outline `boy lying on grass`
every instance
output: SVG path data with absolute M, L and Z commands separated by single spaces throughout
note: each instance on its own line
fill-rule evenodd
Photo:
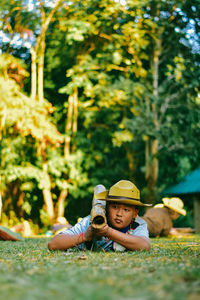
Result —
M 184 232 L 180 233 L 179 234 L 178 229 L 173 228 L 173 221 L 177 219 L 181 215 L 186 215 L 186 211 L 187 210 L 183 209 L 184 204 L 183 201 L 179 198 L 175 197 L 171 198 L 162 198 L 163 204 L 158 204 L 156 205 L 152 208 L 147 211 L 142 218 L 146 221 L 149 232 L 150 237 L 155 237 L 173 235 L 180 235 Z M 185 228 L 185 231 L 191 232 L 191 228 Z
M 102 229 L 94 229 L 91 225 L 91 217 L 89 216 L 84 218 L 72 228 L 65 230 L 52 238 L 48 245 L 49 250 L 65 250 L 77 246 L 81 249 L 101 249 L 106 251 L 115 250 L 123 251 L 127 249 L 130 250 L 150 250 L 150 245 L 149 236 L 146 222 L 142 218 L 138 217 L 139 206 L 150 206 L 140 201 L 140 193 L 136 186 L 132 182 L 125 180 L 121 180 L 111 187 L 108 191 L 104 191 L 96 195 L 97 200 L 103 200 L 107 203 L 106 207 L 107 223 Z

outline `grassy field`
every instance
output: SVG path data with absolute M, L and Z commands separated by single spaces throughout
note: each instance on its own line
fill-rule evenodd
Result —
M 52 300 L 69 299 L 102 300 L 106 299 L 125 300 L 133 300 L 163 299 L 167 300 L 176 299 L 182 299 L 195 300 L 200 299 L 200 235 L 194 235 L 192 236 L 177 238 L 163 238 L 151 240 L 152 247 L 150 252 L 137 252 L 115 253 L 92 252 L 88 251 L 84 252 L 73 251 L 67 252 L 48 252 L 47 245 L 49 238 L 34 238 L 19 242 L 0 241 L 0 300 L 22 300 L 45 299 Z

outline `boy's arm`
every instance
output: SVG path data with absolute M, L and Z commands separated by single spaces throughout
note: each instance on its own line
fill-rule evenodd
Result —
M 90 225 L 86 231 L 79 234 L 58 234 L 54 236 L 48 244 L 49 251 L 50 250 L 65 250 L 71 248 L 80 244 L 91 240 L 92 238 L 92 229 Z
M 130 250 L 150 250 L 150 242 L 148 238 L 139 236 L 135 236 L 130 234 L 126 234 L 112 228 L 109 228 L 108 233 L 108 237 L 115 242 L 119 243 L 120 244 L 126 248 Z
M 95 234 L 99 236 L 105 236 L 109 238 L 113 241 L 116 242 L 121 245 L 130 250 L 150 250 L 150 242 L 148 238 L 139 236 L 135 236 L 130 234 L 126 234 L 112 228 L 107 225 L 101 230 L 96 230 Z

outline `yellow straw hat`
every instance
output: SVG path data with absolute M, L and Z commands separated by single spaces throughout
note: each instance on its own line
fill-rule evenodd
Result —
M 152 204 L 145 204 L 140 201 L 140 192 L 136 186 L 131 182 L 127 180 L 120 180 L 120 181 L 113 185 L 110 189 L 97 194 L 96 199 L 99 200 L 109 201 L 118 202 L 124 204 L 126 204 L 138 206 L 152 206 Z
M 164 204 L 159 203 L 159 204 L 154 205 L 154 208 L 160 208 L 164 207 Z
M 175 197 L 171 198 L 163 198 L 162 200 L 164 204 L 164 206 L 169 208 L 185 216 L 186 214 L 186 210 L 183 209 L 184 204 L 182 200 L 180 198 L 176 198 Z

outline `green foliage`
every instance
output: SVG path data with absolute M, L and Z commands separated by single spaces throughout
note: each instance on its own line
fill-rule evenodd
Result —
M 63 141 L 63 137 L 57 130 L 54 124 L 50 121 L 49 114 L 53 111 L 53 107 L 48 101 L 38 102 L 34 101 L 30 98 L 23 94 L 16 82 L 16 80 L 11 79 L 10 70 L 13 70 L 13 65 L 20 66 L 20 74 L 26 74 L 25 71 L 20 64 L 20 61 L 8 55 L 1 55 L 0 59 L 2 60 L 1 68 L 0 85 L 1 100 L 0 105 L 1 143 L 1 169 L 0 173 L 1 177 L 1 189 L 3 189 L 5 196 L 9 194 L 8 186 L 13 183 L 20 186 L 22 183 L 21 191 L 25 190 L 23 184 L 29 184 L 29 188 L 34 195 L 33 189 L 37 188 L 40 190 L 45 188 L 47 189 L 51 187 L 51 183 L 48 175 L 42 168 L 40 157 L 37 153 L 39 145 L 42 143 L 58 146 Z M 30 215 L 32 202 L 29 199 L 22 204 L 22 209 L 26 214 Z M 14 199 L 13 195 L 13 202 L 17 203 L 18 199 Z M 31 185 L 30 182 L 37 183 Z M 14 78 L 19 74 L 17 72 Z
M 74 222 L 78 216 L 83 216 L 89 212 L 94 186 L 100 182 L 108 188 L 115 182 L 123 178 L 133 180 L 141 190 L 147 191 L 147 183 L 145 178 L 146 166 L 154 158 L 151 154 L 149 161 L 145 161 L 145 145 L 147 141 L 158 141 L 158 148 L 155 156 L 159 162 L 159 175 L 156 189 L 158 199 L 161 191 L 167 186 L 176 181 L 199 164 L 199 141 L 196 137 L 200 135 L 199 110 L 199 62 L 198 1 L 132 1 L 111 1 L 84 0 L 64 3 L 56 13 L 47 31 L 44 72 L 45 96 L 49 101 L 35 102 L 23 93 L 12 76 L 11 65 L 15 62 L 19 67 L 22 63 L 11 56 L 0 55 L 1 65 L 0 89 L 2 100 L 0 104 L 2 171 L 4 186 L 3 190 L 4 198 L 8 196 L 5 184 L 18 183 L 29 197 L 27 201 L 33 207 L 32 211 L 38 217 L 43 208 L 41 188 L 50 186 L 55 205 L 62 189 L 68 189 L 68 195 L 65 202 L 67 219 Z M 2 43 L 4 52 L 13 53 L 20 57 L 24 57 L 30 70 L 30 55 L 27 48 L 11 43 L 16 36 L 33 44 L 38 34 L 40 11 L 36 5 L 29 11 L 22 1 L 8 3 L 3 1 L 1 10 L 3 19 L 2 28 L 10 39 L 10 44 Z M 68 98 L 76 89 L 78 96 L 78 132 L 73 134 L 71 129 L 66 133 L 67 114 L 69 107 Z M 64 158 L 64 141 L 66 137 L 71 137 L 70 154 Z M 45 143 L 46 172 L 42 171 L 43 159 L 41 155 L 41 142 Z M 18 83 L 22 84 L 27 75 L 26 67 L 22 66 L 17 70 L 23 73 Z M 45 1 L 44 9 L 47 14 L 53 9 Z M 159 61 L 157 74 L 155 70 L 156 53 Z M 45 221 L 45 209 L 40 216 Z M 29 90 L 28 79 L 24 89 Z M 193 37 L 188 30 L 193 30 Z M 17 5 L 17 10 L 12 6 Z
M 85 162 L 82 171 L 87 170 L 91 190 L 93 182 L 102 183 L 109 187 L 115 180 L 123 178 L 132 178 L 141 188 L 146 186 L 144 176 L 145 172 L 144 151 L 145 141 L 149 139 L 158 139 L 159 145 L 157 156 L 159 160 L 158 192 L 175 180 L 182 177 L 182 172 L 186 172 L 198 165 L 199 155 L 195 149 L 199 148 L 194 138 L 199 130 L 199 105 L 195 102 L 198 91 L 198 84 L 199 72 L 196 68 L 194 79 L 194 60 L 199 59 L 192 52 L 190 47 L 184 46 L 182 40 L 187 38 L 185 29 L 187 26 L 184 18 L 188 11 L 180 12 L 184 7 L 181 1 L 162 2 L 158 1 L 128 1 L 126 7 L 117 2 L 109 1 L 102 3 L 94 1 L 85 1 L 84 5 L 75 3 L 70 6 L 67 14 L 70 19 L 66 22 L 63 18 L 61 30 L 67 34 L 63 38 L 56 26 L 56 30 L 62 46 L 65 38 L 70 44 L 69 48 L 65 43 L 62 62 L 67 52 L 68 62 L 66 66 L 66 85 L 58 90 L 69 95 L 78 87 L 79 92 L 79 132 L 74 142 L 79 150 L 86 154 L 84 158 L 91 161 L 89 170 Z M 153 95 L 152 61 L 153 51 L 157 40 L 161 41 L 161 48 L 158 78 L 158 96 Z M 74 37 L 73 44 L 68 34 L 71 30 L 78 30 L 82 37 L 78 42 Z M 132 163 L 128 157 L 127 148 L 132 154 Z M 188 158 L 187 171 L 182 163 Z M 76 200 L 71 211 L 76 212 Z M 78 27 L 81 19 L 82 28 Z M 150 108 L 155 105 L 155 112 Z M 76 29 L 69 29 L 72 25 Z M 51 47 L 51 39 L 48 43 Z M 131 169 L 127 170 L 132 165 Z
M 48 175 L 45 172 L 38 168 L 30 165 L 21 167 L 21 166 L 10 165 L 4 170 L 6 171 L 2 171 L 1 176 L 2 174 L 4 179 L 5 177 L 5 183 L 7 183 L 15 181 L 18 179 L 22 181 L 22 182 L 27 181 L 27 182 L 33 179 L 35 179 L 38 185 L 39 190 L 40 189 L 47 188 L 47 190 L 50 186 L 50 183 Z
M 40 104 L 32 101 L 25 96 L 20 93 L 19 90 L 13 82 L 9 80 L 5 80 L 1 78 L 0 81 L 0 89 L 3 96 L 2 99 L 0 108 L 1 112 L 1 124 L 8 128 L 13 127 L 24 136 L 31 135 L 35 139 L 39 141 L 45 140 L 54 144 L 58 143 L 63 141 L 63 139 L 54 126 L 48 121 L 47 116 L 47 108 L 50 109 L 50 105 L 47 106 L 47 103 Z
M 63 23 L 62 21 L 61 26 L 67 27 L 68 29 L 66 37 L 66 41 L 70 44 L 69 45 L 73 44 L 73 42 L 80 42 L 84 40 L 84 36 L 90 31 L 90 24 L 81 20 L 69 20 L 64 22 Z

